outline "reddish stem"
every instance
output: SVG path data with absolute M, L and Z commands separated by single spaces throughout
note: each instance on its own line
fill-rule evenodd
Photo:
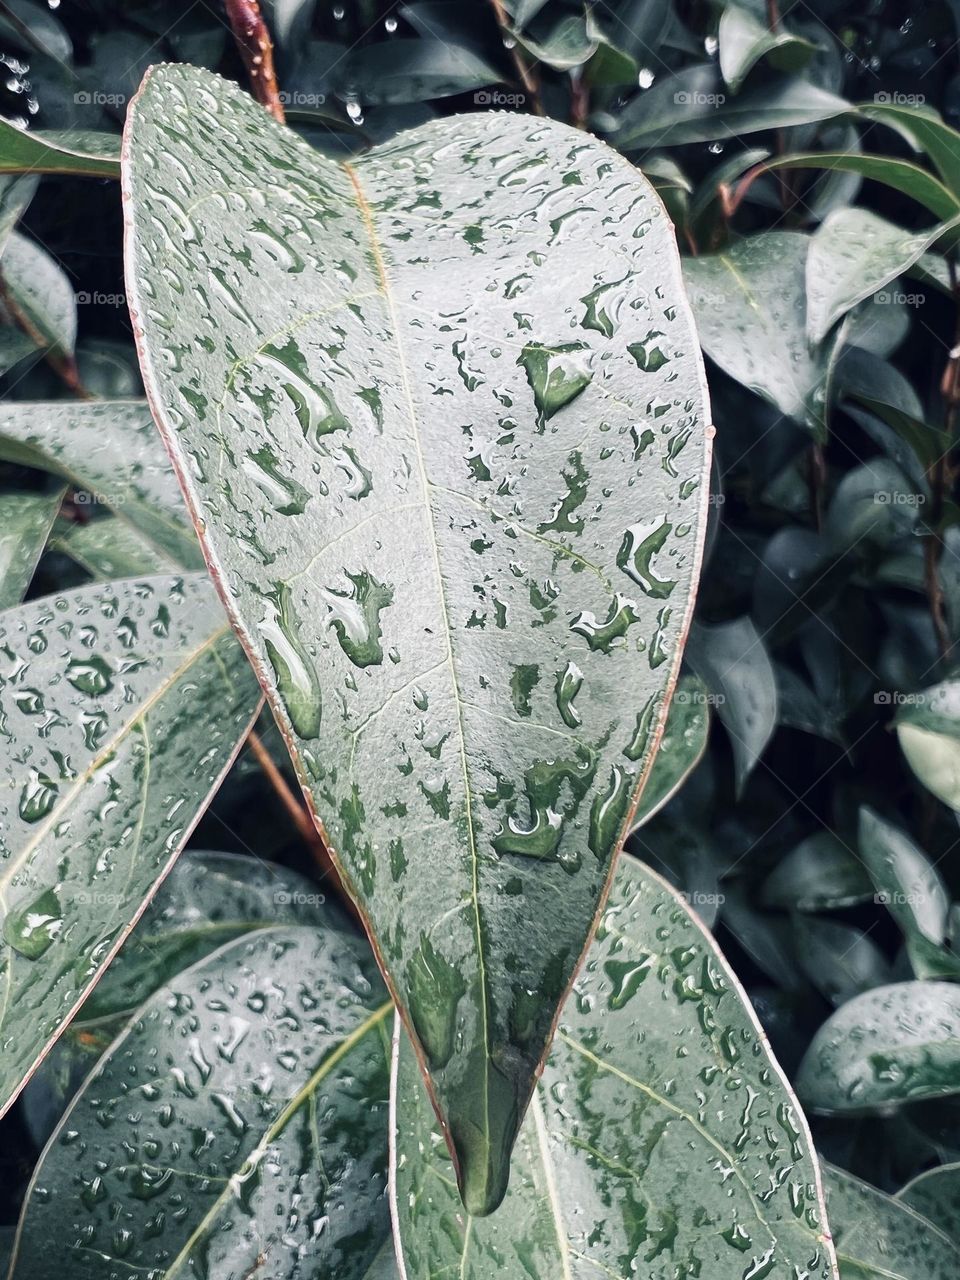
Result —
M 278 86 L 273 54 L 273 47 L 268 28 L 260 10 L 258 0 L 225 0 L 225 6 L 229 22 L 249 76 L 253 95 L 280 124 L 285 123 L 285 114 Z

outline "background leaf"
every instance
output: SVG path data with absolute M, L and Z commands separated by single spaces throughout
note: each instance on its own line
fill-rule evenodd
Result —
M 195 578 L 158 578 L 89 588 L 35 602 L 0 615 L 0 723 L 7 748 L 2 758 L 4 839 L 0 852 L 2 998 L 0 1002 L 0 1099 L 7 1106 L 116 949 L 179 851 L 242 742 L 258 701 L 254 682 L 207 581 Z

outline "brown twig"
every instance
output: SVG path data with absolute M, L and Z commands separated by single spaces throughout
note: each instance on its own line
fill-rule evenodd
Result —
M 256 760 L 303 841 L 312 852 L 322 878 L 328 879 L 334 887 L 338 896 L 350 912 L 358 919 L 355 907 L 344 888 L 338 871 L 322 836 L 304 805 L 300 803 L 260 737 L 254 730 L 248 734 L 248 744 Z
M 541 116 L 545 114 L 540 95 L 539 85 L 532 71 L 528 66 L 521 50 L 510 30 L 509 19 L 501 0 L 490 0 L 498 27 L 511 56 L 520 82 L 523 86 L 530 100 L 531 107 L 534 113 Z
M 14 325 L 22 331 L 38 349 L 42 351 L 46 362 L 61 380 L 72 395 L 79 399 L 90 400 L 95 398 L 83 384 L 75 358 L 70 354 L 54 349 L 13 296 L 3 275 L 0 270 L 0 304 L 5 309 Z
M 946 616 L 944 593 L 938 569 L 944 551 L 939 526 L 942 518 L 947 488 L 954 478 L 947 454 L 953 445 L 960 405 L 960 283 L 955 262 L 951 259 L 949 265 L 951 286 L 957 309 L 953 346 L 949 351 L 939 390 L 945 406 L 943 423 L 946 449 L 941 451 L 927 473 L 931 491 L 931 510 L 927 533 L 924 540 L 924 582 L 932 622 L 940 657 L 945 658 L 952 646 Z
M 280 124 L 285 123 L 285 114 L 277 80 L 273 54 L 273 47 L 268 28 L 260 10 L 258 0 L 225 0 L 225 6 L 229 22 L 249 76 L 253 95 Z

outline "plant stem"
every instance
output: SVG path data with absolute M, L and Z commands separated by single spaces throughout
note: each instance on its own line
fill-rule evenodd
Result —
M 258 734 L 251 729 L 247 741 L 252 753 L 304 843 L 310 848 L 323 878 L 329 879 L 339 897 L 354 917 L 359 918 L 351 899 L 345 890 L 338 872 L 323 838 L 306 808 L 298 800 Z
M 239 50 L 250 78 L 253 95 L 280 124 L 285 123 L 285 114 L 278 86 L 273 54 L 273 47 L 268 28 L 260 10 L 258 0 L 224 0 L 227 16 Z
M 924 580 L 930 613 L 940 657 L 945 659 L 951 647 L 949 629 L 947 624 L 943 589 L 939 574 L 939 567 L 943 552 L 943 544 L 939 528 L 942 518 L 949 471 L 947 452 L 941 453 L 928 471 L 932 499 L 928 531 L 924 540 Z M 949 266 L 951 285 L 957 308 L 953 347 L 949 351 L 939 390 L 945 406 L 943 426 L 948 450 L 952 447 L 960 401 L 960 285 L 955 262 L 951 259 Z
M 54 350 L 45 337 L 37 328 L 29 316 L 15 300 L 0 270 L 0 303 L 7 312 L 15 326 L 21 330 L 39 350 L 43 351 L 45 361 L 58 376 L 72 395 L 79 399 L 90 400 L 95 398 L 83 384 L 74 356 Z
M 520 81 L 527 93 L 534 114 L 545 115 L 536 78 L 528 66 L 521 50 L 515 39 L 510 32 L 509 19 L 501 0 L 490 0 L 496 20 L 505 44 L 509 51 Z

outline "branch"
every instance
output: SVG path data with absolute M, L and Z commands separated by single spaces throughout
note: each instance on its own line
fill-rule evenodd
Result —
M 84 386 L 74 356 L 54 349 L 14 298 L 1 271 L 0 273 L 0 304 L 7 312 L 13 324 L 23 332 L 43 354 L 44 359 L 61 380 L 69 392 L 77 398 L 83 400 L 91 400 L 95 398 Z
M 273 55 L 273 47 L 268 28 L 260 10 L 258 0 L 224 0 L 227 16 L 239 50 L 250 78 L 252 94 L 280 124 L 285 123 L 285 114 L 278 86 Z
M 516 39 L 511 34 L 508 17 L 501 0 L 490 0 L 498 27 L 512 58 L 518 77 L 529 97 L 533 112 L 538 115 L 545 115 L 540 96 L 539 86 L 532 71 L 527 65 Z
M 258 734 L 252 730 L 248 736 L 248 744 L 261 769 L 305 844 L 312 852 L 322 878 L 328 878 L 343 903 L 353 916 L 359 919 L 353 903 L 343 886 L 341 879 L 321 834 L 307 810 L 298 800 Z

